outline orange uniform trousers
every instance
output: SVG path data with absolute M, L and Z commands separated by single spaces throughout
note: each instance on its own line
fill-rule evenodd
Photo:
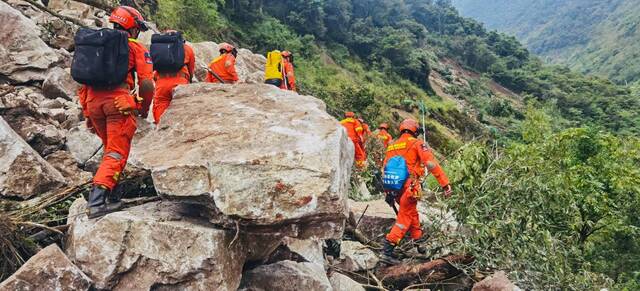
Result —
M 398 202 L 399 207 L 396 221 L 389 234 L 387 234 L 386 239 L 393 244 L 397 245 L 403 239 L 407 232 L 409 232 L 411 239 L 419 239 L 423 233 L 421 228 L 417 206 L 418 201 L 415 195 L 416 191 L 421 191 L 421 187 L 419 184 L 413 185 L 411 177 L 405 183 L 400 196 L 396 198 L 396 202 Z
M 155 124 L 159 123 L 161 117 L 168 108 L 172 100 L 173 94 L 173 89 L 179 85 L 184 84 L 188 84 L 189 80 L 180 73 L 179 73 L 174 76 L 166 77 L 160 76 L 156 79 L 156 89 L 153 102 L 153 115 Z
M 94 185 L 101 185 L 111 190 L 113 190 L 117 184 L 121 174 L 125 167 L 130 152 L 132 140 L 137 128 L 137 122 L 134 114 L 124 115 L 116 109 L 114 103 L 115 95 L 111 96 L 95 96 L 90 93 L 87 99 L 87 106 L 89 118 L 93 125 L 97 135 L 101 138 L 104 146 L 104 152 L 101 164 L 94 177 Z
M 366 158 L 366 153 L 364 149 L 364 148 L 359 141 L 353 140 L 352 141 L 354 145 L 355 151 L 354 159 L 355 157 L 356 166 L 361 167 L 365 166 Z

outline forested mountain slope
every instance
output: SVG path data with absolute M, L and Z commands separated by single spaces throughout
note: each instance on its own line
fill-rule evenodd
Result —
M 460 10 L 461 14 L 481 21 L 489 27 L 518 37 L 534 52 L 553 62 L 562 64 L 579 71 L 609 78 L 619 83 L 633 82 L 640 79 L 640 67 L 633 65 L 640 60 L 639 48 L 640 36 L 638 25 L 640 18 L 640 6 L 636 0 L 612 0 L 608 1 L 588 0 L 475 0 L 453 0 L 454 5 Z

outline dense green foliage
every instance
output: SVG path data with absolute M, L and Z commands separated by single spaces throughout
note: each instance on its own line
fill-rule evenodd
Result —
M 263 54 L 272 49 L 292 50 L 296 57 L 296 73 L 301 93 L 317 96 L 326 102 L 329 112 L 336 117 L 346 110 L 356 111 L 373 125 L 383 122 L 397 123 L 408 114 L 418 115 L 419 104 L 426 103 L 428 110 L 427 128 L 430 144 L 442 155 L 459 154 L 444 166 L 452 175 L 458 198 L 450 201 L 460 221 L 473 232 L 457 240 L 456 247 L 477 257 L 479 266 L 511 270 L 521 287 L 540 289 L 562 288 L 580 290 L 615 284 L 628 284 L 633 291 L 635 272 L 639 270 L 638 221 L 632 213 L 639 202 L 638 140 L 625 137 L 640 133 L 640 89 L 622 87 L 603 79 L 585 77 L 560 67 L 545 66 L 514 38 L 486 30 L 477 21 L 462 18 L 447 0 L 261 0 L 193 1 L 161 0 L 155 19 L 161 27 L 170 27 L 186 31 L 188 38 L 195 40 L 229 41 Z M 435 95 L 427 76 L 436 73 L 451 83 L 444 91 L 460 100 L 451 101 Z M 450 59 L 479 75 L 464 86 L 451 72 Z M 490 92 L 491 80 L 495 80 L 521 95 L 515 100 L 500 99 Z M 181 20 L 175 11 L 187 11 L 196 8 L 199 18 Z M 524 102 L 545 109 L 546 114 L 530 109 L 525 121 Z M 483 144 L 488 140 L 497 140 L 499 147 L 489 149 Z M 482 139 L 459 150 L 465 141 Z
M 484 0 L 453 0 L 454 4 L 460 9 L 462 14 L 480 20 L 492 28 L 515 35 L 525 43 L 534 53 L 539 54 L 552 61 L 560 63 L 582 72 L 605 76 L 619 83 L 636 81 L 640 79 L 640 68 L 629 64 L 637 63 L 640 59 L 639 48 L 640 33 L 637 22 L 640 15 L 640 7 L 636 1 L 628 0 L 612 0 L 608 1 L 590 0 L 586 1 L 568 0 Z
M 496 80 L 518 93 L 555 104 L 563 118 L 579 125 L 593 125 L 624 133 L 640 133 L 640 111 L 637 98 L 632 98 L 628 90 L 601 79 L 584 77 L 560 68 L 545 67 L 512 37 L 487 31 L 477 22 L 461 17 L 448 1 L 396 0 L 389 1 L 371 0 L 289 0 L 281 1 L 243 0 L 211 2 L 201 0 L 185 2 L 172 0 L 161 0 L 156 18 L 160 25 L 181 28 L 193 39 L 229 40 L 260 53 L 276 48 L 292 50 L 297 53 L 302 92 L 315 95 L 326 101 L 334 114 L 346 110 L 360 111 L 372 121 L 389 120 L 389 115 L 378 115 L 387 107 L 401 108 L 403 100 L 427 100 L 430 90 L 427 76 L 431 69 L 437 69 L 442 58 L 454 59 L 469 68 Z M 343 103 L 345 92 L 362 101 L 363 107 Z M 199 17 L 180 18 L 176 16 L 196 10 Z M 485 107 L 493 106 L 489 97 L 480 102 Z M 480 111 L 491 115 L 497 112 L 486 108 Z M 477 98 L 478 95 L 465 95 L 465 99 Z M 442 107 L 450 106 L 432 99 Z
M 465 148 L 448 167 L 460 194 L 450 202 L 458 217 L 473 235 L 467 237 L 457 246 L 477 256 L 484 266 L 510 270 L 512 275 L 518 279 L 522 288 L 538 290 L 555 290 L 560 289 L 587 290 L 596 286 L 604 287 L 611 284 L 602 273 L 622 284 L 633 284 L 640 268 L 640 221 L 635 213 L 640 204 L 640 139 L 627 140 L 592 129 L 579 128 L 553 133 L 551 129 L 551 118 L 542 112 L 531 110 L 522 130 L 522 141 L 512 143 L 503 151 L 495 151 L 478 144 Z

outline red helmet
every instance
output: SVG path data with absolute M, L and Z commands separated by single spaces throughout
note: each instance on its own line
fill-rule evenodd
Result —
M 284 57 L 288 57 L 292 55 L 292 53 L 288 51 L 284 51 L 280 54 Z
M 405 130 L 407 130 L 415 134 L 416 133 L 417 133 L 420 126 L 419 125 L 415 120 L 411 119 L 404 119 L 406 120 L 402 121 L 399 128 L 401 132 Z
M 230 52 L 235 49 L 235 47 L 228 43 L 224 42 L 219 44 L 219 50 L 222 51 Z
M 142 31 L 148 30 L 148 26 L 146 24 L 142 15 L 139 11 L 134 8 L 127 6 L 120 6 L 115 8 L 109 17 L 109 21 L 119 25 L 123 28 L 127 30 L 133 28 L 138 28 Z
M 379 125 L 379 129 L 383 129 L 387 130 L 389 129 L 389 125 L 386 123 L 382 123 Z
M 345 112 L 345 117 L 350 118 L 351 118 L 355 117 L 355 113 L 350 111 L 349 112 Z

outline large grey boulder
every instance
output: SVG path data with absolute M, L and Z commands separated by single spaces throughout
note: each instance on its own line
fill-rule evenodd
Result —
M 65 184 L 65 179 L 57 170 L 50 165 L 42 158 L 25 142 L 12 129 L 1 117 L 0 119 L 0 197 L 12 197 L 26 199 L 41 193 L 56 189 Z
M 77 91 L 79 87 L 79 84 L 73 80 L 70 73 L 70 69 L 64 69 L 59 67 L 55 67 L 50 70 L 47 74 L 42 86 L 42 91 L 44 96 L 49 99 L 63 98 L 67 100 L 76 100 Z
M 150 203 L 107 215 L 99 219 L 89 220 L 84 213 L 86 202 L 81 198 L 71 206 L 68 221 L 71 225 L 67 238 L 68 246 L 66 251 L 70 259 L 86 274 L 93 280 L 96 288 L 118 290 L 149 290 L 153 289 L 166 290 L 236 290 L 239 285 L 243 266 L 247 260 L 257 260 L 271 252 L 278 244 L 281 238 L 276 236 L 251 236 L 231 230 L 220 229 L 197 217 L 199 210 L 189 205 L 166 202 L 158 202 Z
M 337 272 L 333 272 L 330 276 L 329 279 L 334 291 L 365 291 L 364 287 L 359 283 L 355 281 L 347 276 Z
M 58 58 L 54 51 L 40 38 L 40 31 L 37 25 L 31 20 L 5 2 L 0 2 L 0 41 L 0 76 L 0 80 L 3 79 L 16 83 L 23 83 L 33 81 L 42 81 L 46 70 L 54 63 L 58 61 Z
M 239 49 L 236 61 L 236 69 L 240 82 L 253 83 L 264 83 L 264 67 L 266 63 L 266 59 L 263 55 L 256 54 L 246 49 Z M 203 81 L 207 73 L 206 69 L 211 61 L 212 61 L 219 56 L 218 44 L 213 42 L 201 42 L 189 44 L 193 47 L 196 58 L 196 72 L 195 74 L 198 80 Z
M 288 291 L 311 290 L 318 291 L 327 290 L 329 291 L 333 289 L 329 281 L 323 268 L 316 264 L 305 262 L 300 263 L 292 261 L 281 261 L 273 264 L 259 266 L 254 269 L 248 271 L 243 274 L 240 290 L 247 291 L 267 291 L 271 290 Z
M 42 250 L 32 257 L 15 273 L 0 284 L 0 290 L 13 290 L 17 291 L 42 290 L 88 290 L 91 286 L 91 280 L 76 266 L 67 258 L 57 245 L 53 244 Z
M 155 188 L 163 198 L 198 203 L 206 207 L 212 221 L 220 224 L 234 226 L 236 221 L 254 231 L 277 232 L 296 238 L 318 238 L 341 237 L 344 221 L 347 215 L 346 199 L 353 157 L 346 134 L 337 121 L 325 112 L 324 102 L 309 96 L 302 96 L 267 85 L 245 84 L 234 85 L 212 84 L 194 84 L 177 87 L 171 107 L 165 114 L 158 128 L 135 141 L 130 163 L 151 170 Z
M 379 261 L 379 259 L 373 251 L 357 241 L 343 241 L 341 244 L 341 252 L 339 260 L 338 267 L 344 270 L 352 272 L 366 271 L 375 268 Z

